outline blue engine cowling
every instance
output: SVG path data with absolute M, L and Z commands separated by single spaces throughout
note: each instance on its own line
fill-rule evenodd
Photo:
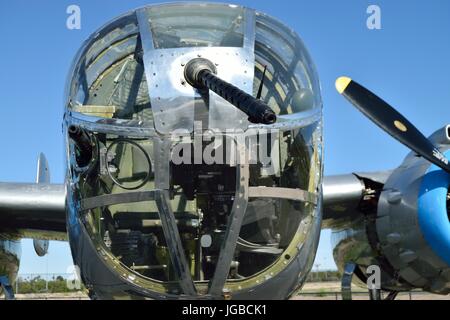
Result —
M 450 183 L 450 175 L 411 152 L 406 158 L 402 165 L 394 171 L 385 184 L 379 198 L 376 228 L 379 241 L 379 249 L 395 270 L 397 276 L 415 287 L 438 293 L 450 293 L 450 223 L 447 209 L 448 203 L 448 187 Z M 443 152 L 450 156 L 449 147 L 448 130 L 439 130 L 429 138 Z

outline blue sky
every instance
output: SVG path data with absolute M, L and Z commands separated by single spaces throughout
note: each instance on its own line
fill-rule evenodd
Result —
M 383 133 L 346 102 L 334 89 L 334 81 L 338 76 L 347 75 L 364 84 L 393 105 L 427 135 L 450 122 L 450 2 L 446 0 L 420 1 L 408 0 L 386 1 L 382 0 L 314 1 L 234 1 L 275 16 L 298 32 L 306 44 L 318 69 L 323 90 L 325 129 L 325 174 L 332 174 L 389 169 L 399 165 L 408 150 Z M 0 112 L 3 155 L 0 159 L 0 181 L 31 182 L 35 177 L 37 154 L 42 151 L 46 154 L 50 164 L 53 182 L 62 183 L 64 175 L 63 142 L 61 131 L 64 86 L 69 66 L 82 41 L 104 23 L 126 11 L 153 2 L 149 1 L 62 0 L 56 1 L 45 0 L 33 1 L 16 0 L 12 2 L 0 1 L 0 30 L 1 36 L 0 67 Z M 24 243 L 21 273 L 64 272 L 71 261 L 68 245 L 63 243 L 51 243 L 49 257 L 36 258 L 30 240 Z M 323 232 L 316 262 L 322 268 L 334 268 L 328 232 Z M 82 15 L 82 30 L 67 30 L 66 25 L 66 8 L 72 4 L 80 5 Z M 366 26 L 366 9 L 371 3 L 381 7 L 382 30 L 369 30 Z

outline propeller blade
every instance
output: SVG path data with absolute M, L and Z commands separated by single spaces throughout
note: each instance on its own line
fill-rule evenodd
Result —
M 450 173 L 449 161 L 419 130 L 397 111 L 380 98 L 358 83 L 347 77 L 341 77 L 336 80 L 336 89 L 342 95 L 366 116 L 381 128 L 393 137 L 416 153 L 449 173 Z
M 266 78 L 267 64 L 266 66 L 265 64 L 264 69 L 261 81 L 256 98 L 256 99 L 260 99 L 262 95 L 262 92 L 264 84 L 265 76 Z

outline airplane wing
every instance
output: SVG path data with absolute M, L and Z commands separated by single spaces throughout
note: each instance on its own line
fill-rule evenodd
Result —
M 22 238 L 28 238 L 44 240 L 67 240 L 66 229 L 65 200 L 65 192 L 64 185 L 60 184 L 41 184 L 19 183 L 0 183 L 0 227 L 2 230 L 2 234 L 7 233 Z
M 0 228 L 11 233 L 24 238 L 55 240 L 67 240 L 66 229 L 65 200 L 65 190 L 63 184 L 21 183 L 0 183 Z M 366 188 L 365 182 L 369 181 L 384 184 L 391 171 L 372 173 L 357 173 L 341 175 L 328 176 L 324 178 L 323 187 L 324 206 L 323 215 L 323 228 L 329 228 L 347 224 L 359 218 L 360 214 L 357 209 L 365 194 L 370 193 Z
M 361 214 L 358 209 L 364 197 L 371 197 L 374 191 L 380 189 L 385 183 L 392 171 L 381 171 L 383 172 L 365 173 L 357 173 L 329 176 L 324 177 L 323 188 L 323 199 L 324 203 L 322 228 L 341 228 L 361 218 Z
M 63 184 L 50 184 L 50 172 L 47 160 L 41 152 L 38 159 L 36 183 L 0 183 L 0 234 L 7 235 L 12 238 L 29 238 L 34 239 L 34 244 L 36 251 L 39 255 L 44 255 L 48 247 L 48 242 L 41 240 L 56 240 L 67 241 L 66 226 L 65 201 L 65 188 Z

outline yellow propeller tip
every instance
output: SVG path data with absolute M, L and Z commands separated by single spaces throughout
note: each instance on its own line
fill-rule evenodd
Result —
M 335 85 L 337 90 L 340 93 L 338 94 L 342 94 L 346 89 L 352 80 L 351 78 L 345 77 L 339 77 L 336 81 Z

